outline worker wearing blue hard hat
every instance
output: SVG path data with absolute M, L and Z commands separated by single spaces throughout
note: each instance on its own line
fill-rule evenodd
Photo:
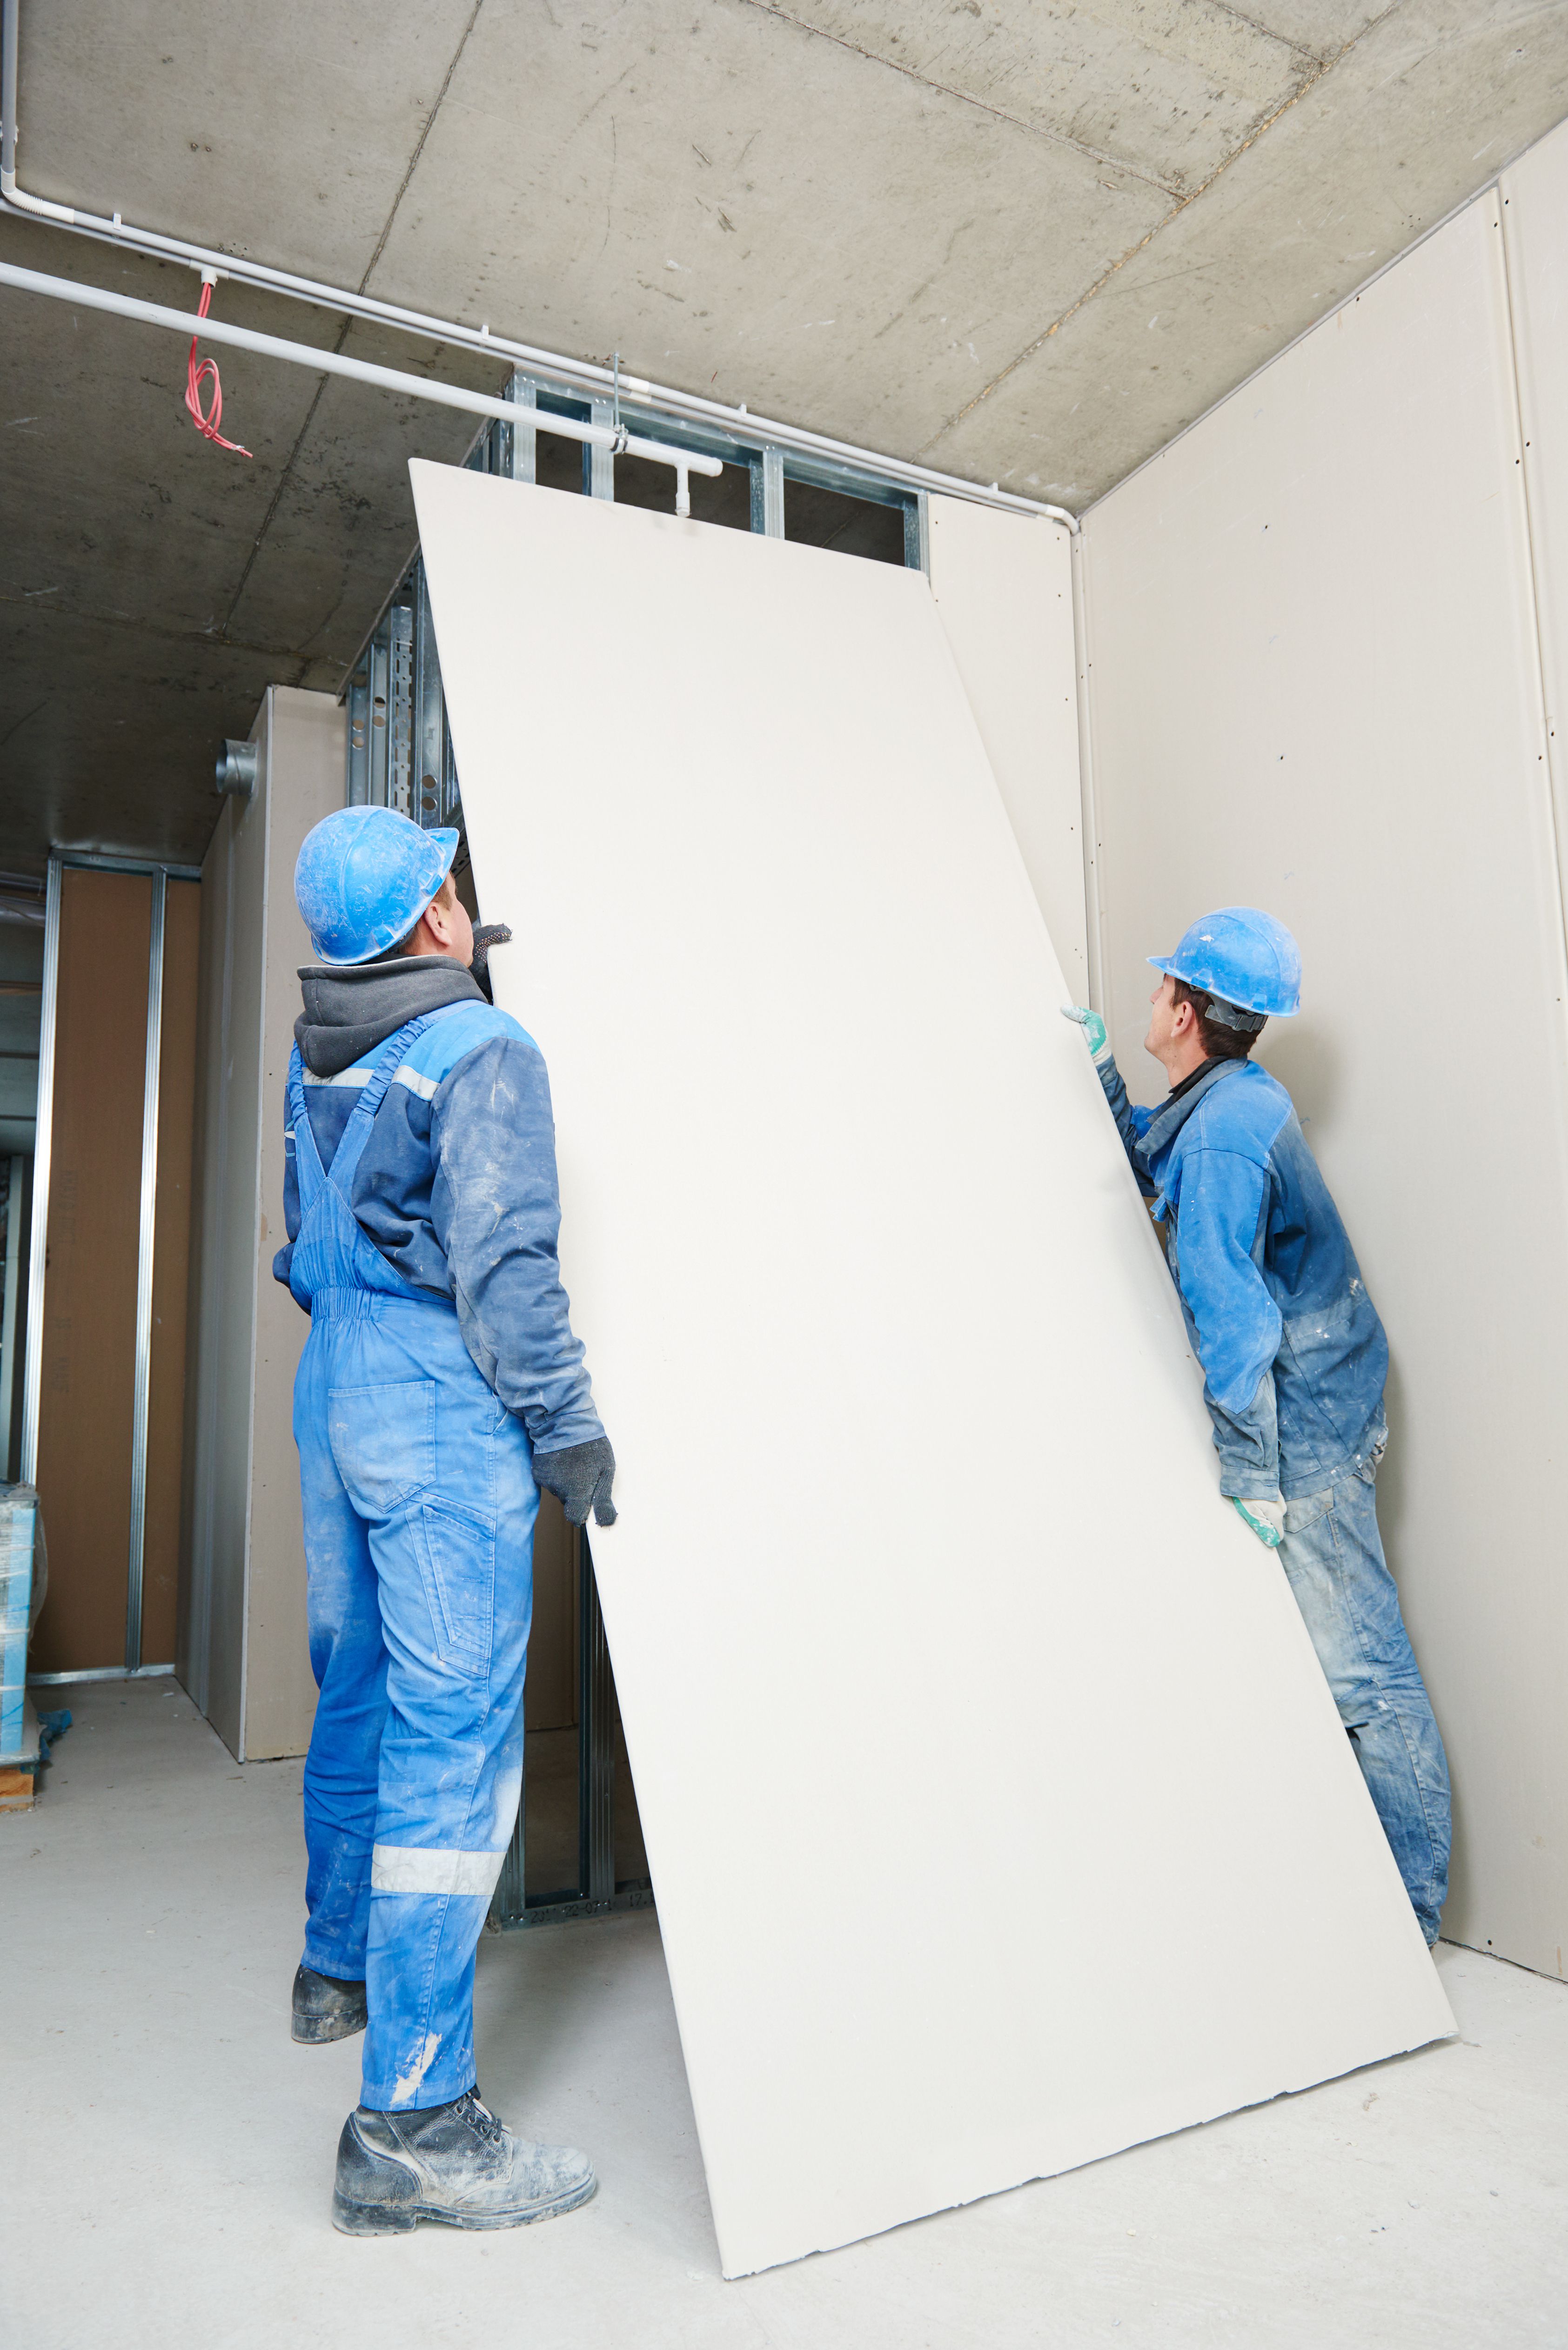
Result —
M 451 879 L 457 833 L 422 829 L 391 808 L 358 806 L 334 812 L 309 833 L 296 862 L 296 895 L 318 961 L 300 971 L 304 1002 L 286 1092 L 286 1243 L 274 1269 L 312 1319 L 296 1382 L 311 1660 L 320 1692 L 305 1775 L 307 1926 L 294 1992 L 294 2038 L 317 2044 L 366 2031 L 360 2103 L 341 2131 L 332 2216 L 350 2234 L 403 2232 L 424 2218 L 460 2227 L 503 2228 L 572 2210 L 595 2191 L 586 2156 L 514 2136 L 479 2099 L 473 2043 L 473 1955 L 519 1805 L 523 1746 L 522 1696 L 531 1610 L 533 1533 L 540 1486 L 558 1494 L 573 1524 L 613 1522 L 614 1456 L 596 1409 L 556 1263 L 559 1212 L 549 1083 L 537 1045 L 491 1001 L 483 949 L 508 932 L 475 932 Z
M 336 811 L 309 832 L 296 859 L 295 897 L 320 965 L 354 968 L 374 961 L 396 947 L 446 883 L 461 835 L 448 827 L 423 830 L 407 817 L 385 806 L 359 806 Z
M 1191 1341 L 1203 1369 L 1224 1498 L 1284 1566 L 1428 1942 L 1436 1941 L 1447 1885 L 1451 1810 L 1446 1755 L 1384 1556 L 1376 1514 L 1375 1481 L 1388 1437 L 1384 1408 L 1388 1347 L 1347 1235 L 1283 1086 L 1248 1056 L 1269 1019 L 1299 1012 L 1302 962 L 1286 927 L 1257 909 L 1231 906 L 1192 923 L 1171 955 L 1147 958 L 1160 974 L 1144 1048 L 1164 1067 L 1170 1091 L 1155 1109 L 1131 1106 L 1101 1019 L 1084 1006 L 1064 1013 L 1081 1024 L 1136 1177 L 1162 1225 Z

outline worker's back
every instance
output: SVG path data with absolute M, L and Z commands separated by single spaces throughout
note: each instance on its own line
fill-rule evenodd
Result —
M 1386 1341 L 1343 1222 L 1284 1087 L 1262 1067 L 1248 1060 L 1210 1063 L 1194 1085 L 1149 1114 L 1135 1152 L 1170 1227 L 1170 1260 L 1195 1341 L 1199 1333 L 1211 1397 L 1223 1411 L 1239 1417 L 1252 1406 L 1262 1373 L 1272 1368 L 1282 1488 L 1286 1496 L 1317 1491 L 1376 1451 L 1383 1437 L 1382 1397 L 1389 1362 Z M 1239 1251 L 1248 1255 L 1262 1279 L 1250 1295 L 1226 1277 Z M 1222 1315 L 1212 1305 L 1222 1280 L 1226 1296 Z
M 511 1016 L 493 1006 L 464 968 L 429 957 L 342 971 L 315 966 L 301 972 L 306 1010 L 296 1026 L 310 1127 L 323 1162 L 328 1168 L 379 1053 L 409 1020 L 432 1014 L 392 1074 L 349 1185 L 349 1204 L 358 1227 L 393 1270 L 416 1291 L 453 1303 L 468 1351 L 489 1385 L 545 1446 L 566 1446 L 602 1435 L 555 1259 L 559 1222 L 548 1076 L 537 1045 Z M 299 1211 L 293 1135 L 286 1138 L 285 1245 L 275 1257 L 275 1275 L 291 1287 Z

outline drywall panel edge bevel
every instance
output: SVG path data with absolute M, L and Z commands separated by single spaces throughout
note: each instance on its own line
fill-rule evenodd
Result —
M 1568 745 L 1563 728 L 1568 710 L 1568 127 L 1567 122 L 1538 143 L 1502 175 L 1500 185 L 1512 351 L 1520 415 L 1521 456 L 1528 514 L 1528 551 L 1544 708 L 1546 756 L 1551 778 L 1561 897 L 1568 898 Z
M 592 1540 L 724 2271 L 742 2274 L 1047 2173 L 1445 2034 L 1452 2021 L 1283 1578 L 1219 1498 L 1208 1421 L 1168 1280 L 1078 1034 L 1058 1017 L 1065 986 L 923 577 L 817 550 L 417 463 L 411 471 L 483 913 L 517 934 L 493 959 L 498 998 L 540 1043 L 551 1072 L 562 1182 L 562 1269 L 620 1467 L 618 1523 Z
M 1012 515 L 954 498 L 933 497 L 929 502 L 930 588 L 989 761 L 1074 1003 L 1089 1000 L 1085 872 L 1078 736 L 1071 536 L 1063 525 Z
M 1260 1055 L 1291 1088 L 1389 1333 L 1392 1446 L 1379 1482 L 1382 1530 L 1454 1773 L 1456 1844 L 1445 1934 L 1558 1975 L 1568 1950 L 1568 1588 L 1558 1567 L 1562 1397 L 1568 1385 L 1568 1066 L 1558 857 L 1543 733 L 1521 459 L 1534 466 L 1551 548 L 1564 441 L 1562 381 L 1524 360 L 1528 451 L 1520 447 L 1501 203 L 1490 190 L 1093 510 L 1085 522 L 1112 1033 L 1134 1095 L 1154 1099 L 1160 1074 L 1141 1053 L 1149 951 L 1166 951 L 1191 917 L 1215 902 L 1262 901 L 1297 931 L 1305 962 L 1302 1016 L 1266 1033 Z M 1560 132 L 1506 176 L 1523 265 L 1512 271 L 1513 335 L 1544 362 L 1560 348 L 1536 288 L 1562 285 L 1568 210 Z

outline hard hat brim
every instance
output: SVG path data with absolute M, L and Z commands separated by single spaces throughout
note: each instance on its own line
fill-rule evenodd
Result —
M 1150 956 L 1145 959 L 1149 965 L 1208 994 L 1216 994 L 1217 991 L 1204 979 L 1180 968 L 1179 958 Z M 1266 1002 L 1250 1001 L 1241 996 L 1220 995 L 1219 1000 L 1235 1004 L 1239 1008 L 1271 1019 L 1294 1017 L 1299 1011 L 1299 1000 L 1282 1008 Z M 1255 989 L 1250 992 L 1255 996 L 1260 993 Z

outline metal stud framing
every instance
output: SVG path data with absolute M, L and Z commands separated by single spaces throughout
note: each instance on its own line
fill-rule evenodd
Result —
M 163 958 L 167 878 L 161 867 L 152 873 L 140 1184 L 131 1478 L 131 1503 L 125 1638 L 126 1670 L 134 1671 L 141 1663 L 142 1604 L 147 1491 L 146 1487 L 156 1208 Z
M 783 452 L 778 447 L 768 446 L 753 458 L 750 464 L 751 526 L 752 532 L 783 539 L 784 534 L 784 480 Z
M 583 1532 L 578 1535 L 579 1712 L 579 1886 L 593 1908 L 607 1906 L 616 1892 L 614 1874 L 614 1815 L 615 1757 L 613 1742 L 614 1697 L 607 1648 L 588 1541 Z
M 498 469 L 512 480 L 533 484 L 536 479 L 536 431 L 533 425 L 520 421 L 515 426 L 502 427 L 506 441 L 503 453 L 505 461 Z M 538 387 L 533 380 L 515 372 L 507 386 L 506 397 L 521 408 L 536 410 Z
M 47 867 L 44 972 L 41 1014 L 29 1273 L 26 1343 L 20 1471 L 22 1482 L 36 1483 L 47 1254 L 47 1207 L 52 1149 L 52 1117 L 57 1003 L 58 954 L 62 860 L 51 857 Z
M 489 1921 L 503 1930 L 560 1922 L 652 1905 L 652 1888 L 646 1877 L 617 1881 L 615 1875 L 616 1708 L 613 1683 L 588 1540 L 584 1532 L 576 1535 L 578 1658 L 578 1856 L 576 1885 L 530 1896 L 525 1889 L 525 1775 L 518 1813 L 492 1903 Z
M 348 804 L 389 805 L 402 809 L 422 826 L 462 826 L 461 797 L 441 684 L 439 659 L 421 561 L 417 554 L 393 588 L 343 689 L 348 710 L 346 797 Z M 541 410 L 634 431 L 640 436 L 746 468 L 750 482 L 750 525 L 759 536 L 785 536 L 785 481 L 796 481 L 902 510 L 905 565 L 929 573 L 929 497 L 867 467 L 767 444 L 749 447 L 723 433 L 630 403 L 602 398 L 586 400 L 564 386 L 517 371 L 509 380 L 504 397 L 522 410 Z M 521 420 L 515 424 L 497 420 L 483 427 L 464 462 L 469 469 L 529 484 L 536 480 L 536 430 Z M 613 502 L 616 456 L 609 447 L 583 444 L 582 493 Z

